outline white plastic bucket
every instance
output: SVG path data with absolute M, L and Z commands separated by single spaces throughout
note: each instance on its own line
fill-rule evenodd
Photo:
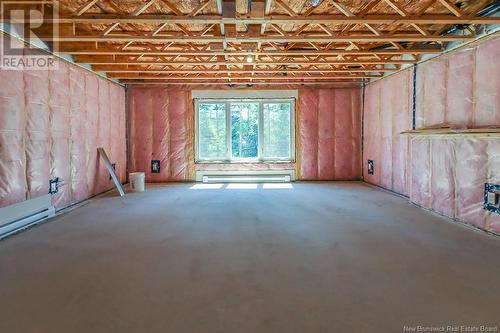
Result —
M 135 172 L 129 174 L 130 186 L 131 191 L 136 192 L 141 192 L 145 190 L 145 173 L 143 172 Z

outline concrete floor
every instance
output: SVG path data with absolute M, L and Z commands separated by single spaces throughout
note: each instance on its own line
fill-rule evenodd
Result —
M 0 332 L 44 333 L 147 332 L 190 333 L 397 332 L 403 332 L 404 326 L 481 325 L 500 326 L 500 240 L 455 224 L 408 204 L 404 199 L 359 183 L 326 183 L 294 183 L 292 189 L 230 189 L 191 189 L 192 183 L 149 188 L 148 192 L 128 195 L 124 198 L 105 197 L 58 217 L 54 220 L 0 242 Z

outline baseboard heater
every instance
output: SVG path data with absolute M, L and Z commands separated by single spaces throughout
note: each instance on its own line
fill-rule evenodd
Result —
M 200 182 L 207 183 L 249 183 L 282 182 L 290 182 L 295 180 L 295 174 L 294 170 L 267 170 L 263 171 L 196 171 L 196 180 Z
M 52 203 L 50 194 L 48 194 L 43 196 L 15 204 L 0 208 L 0 239 L 4 238 L 12 234 L 44 220 L 55 215 L 55 209 Z

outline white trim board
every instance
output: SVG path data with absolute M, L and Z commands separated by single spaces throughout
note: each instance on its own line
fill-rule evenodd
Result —
M 192 90 L 192 99 L 244 99 L 250 98 L 263 99 L 279 99 L 294 98 L 298 98 L 298 90 Z

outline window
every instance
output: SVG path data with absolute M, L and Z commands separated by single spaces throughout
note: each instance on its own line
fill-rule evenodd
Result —
M 199 125 L 199 129 L 198 133 L 199 137 L 199 159 L 225 159 L 227 152 L 226 119 L 226 104 L 222 103 L 204 103 L 199 105 L 198 113 Z
M 231 158 L 236 159 L 253 159 L 258 158 L 259 136 L 259 103 L 230 103 L 231 119 Z
M 264 157 L 267 158 L 284 159 L 291 157 L 291 130 L 290 132 L 291 124 L 291 103 L 263 103 L 263 127 L 264 141 L 267 143 L 264 147 Z
M 248 162 L 271 161 L 293 161 L 294 157 L 294 100 L 261 100 L 253 99 L 251 100 L 196 100 L 196 157 L 197 161 L 206 162 Z

